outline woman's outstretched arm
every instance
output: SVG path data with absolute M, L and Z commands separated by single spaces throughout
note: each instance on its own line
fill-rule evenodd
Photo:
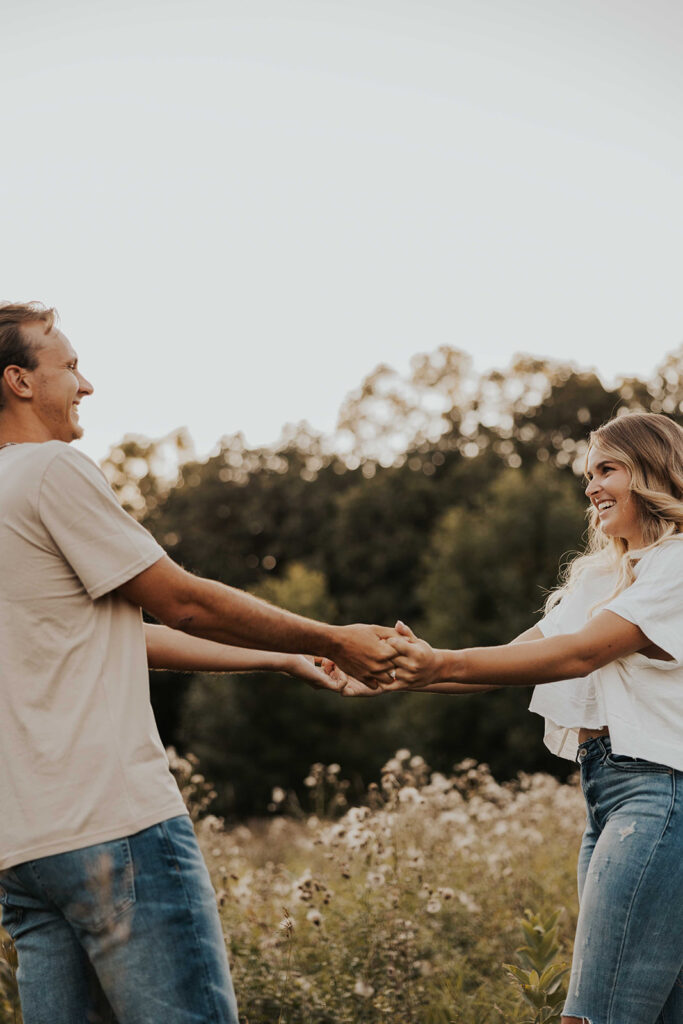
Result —
M 396 680 L 400 684 L 424 688 L 438 687 L 437 692 L 463 693 L 462 685 L 490 686 L 530 686 L 565 679 L 582 677 L 614 660 L 627 656 L 649 646 L 651 642 L 638 627 L 612 612 L 604 611 L 598 614 L 582 629 L 574 633 L 526 640 L 526 633 L 509 644 L 495 647 L 454 650 L 435 650 L 424 641 L 401 636 L 389 640 L 396 650 Z
M 404 683 L 397 685 L 396 689 L 400 688 L 406 690 L 415 689 L 420 691 L 453 695 L 468 695 L 496 691 L 504 688 L 499 684 L 483 684 L 459 682 L 453 679 L 433 683 L 426 686 L 413 687 Z M 512 640 L 509 644 L 519 644 L 543 638 L 543 634 L 538 626 L 533 626 Z M 403 627 L 404 623 L 398 623 L 397 628 Z M 411 631 L 411 636 L 416 640 L 414 636 Z

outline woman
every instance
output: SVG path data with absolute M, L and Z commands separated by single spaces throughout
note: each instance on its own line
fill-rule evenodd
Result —
M 665 415 L 629 414 L 615 418 L 591 435 L 586 467 L 590 505 L 589 549 L 574 561 L 563 586 L 548 598 L 544 619 L 506 646 L 461 650 L 434 650 L 399 623 L 402 638 L 391 640 L 396 650 L 396 687 L 457 694 L 536 684 L 530 708 L 546 718 L 546 743 L 555 753 L 579 760 L 588 816 L 578 866 L 580 909 L 571 975 L 561 1024 L 683 1024 L 683 430 Z M 349 682 L 349 692 L 359 692 L 359 685 Z

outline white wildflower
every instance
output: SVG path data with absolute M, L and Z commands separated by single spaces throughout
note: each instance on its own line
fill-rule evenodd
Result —
M 398 795 L 399 801 L 405 804 L 409 803 L 414 804 L 420 804 L 425 802 L 416 788 L 411 786 L 404 786 L 399 790 Z
M 318 927 L 322 924 L 322 916 L 319 911 L 315 909 L 312 909 L 307 912 L 306 918 L 310 923 Z
M 430 976 L 433 972 L 433 968 L 432 964 L 428 961 L 424 960 L 419 960 L 414 962 L 413 967 L 417 971 L 424 977 Z
M 364 848 L 374 837 L 373 832 L 367 829 L 356 828 L 350 830 L 346 838 L 346 844 L 349 849 L 356 850 Z
M 247 826 L 241 825 L 235 828 L 231 834 L 234 841 L 238 843 L 244 843 L 250 841 L 253 837 L 251 830 Z
M 429 792 L 438 793 L 445 793 L 452 789 L 452 784 L 442 773 L 434 772 L 431 777 L 430 783 L 428 788 Z
M 431 897 L 427 903 L 425 908 L 428 913 L 433 914 L 437 913 L 441 910 L 442 906 L 441 900 L 436 897 Z
M 354 986 L 354 994 L 364 998 L 370 998 L 374 994 L 374 990 L 373 986 L 365 982 L 361 979 L 358 979 Z
M 415 869 L 421 869 L 424 865 L 424 857 L 421 851 L 414 847 L 409 847 L 406 851 L 406 856 L 411 867 Z
M 481 907 L 468 893 L 461 891 L 457 895 L 459 901 L 468 912 L 473 914 L 477 914 L 481 913 Z

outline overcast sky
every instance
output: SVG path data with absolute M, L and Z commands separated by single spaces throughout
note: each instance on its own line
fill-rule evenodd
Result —
M 518 351 L 575 360 L 611 379 L 620 373 L 646 375 L 683 340 L 681 300 L 683 217 L 683 6 L 676 0 L 297 0 L 115 0 L 3 0 L 1 17 L 0 110 L 2 114 L 0 298 L 54 303 L 96 392 L 82 407 L 83 449 L 98 459 L 128 431 L 158 436 L 186 424 L 203 454 L 223 435 L 242 429 L 252 445 L 274 441 L 285 423 L 306 418 L 318 429 L 331 432 L 343 397 L 381 361 L 406 371 L 411 355 L 448 343 L 472 352 L 479 370 L 505 366 Z

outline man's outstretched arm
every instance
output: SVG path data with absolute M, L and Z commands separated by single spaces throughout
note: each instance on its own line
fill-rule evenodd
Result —
M 318 622 L 273 606 L 244 592 L 217 582 L 194 576 L 166 556 L 117 589 L 128 600 L 144 609 L 160 622 L 174 629 L 223 644 L 280 652 L 309 654 L 330 658 L 346 672 L 365 682 L 390 681 L 389 671 L 396 653 L 385 638 L 395 635 L 394 629 L 371 625 L 336 626 Z

